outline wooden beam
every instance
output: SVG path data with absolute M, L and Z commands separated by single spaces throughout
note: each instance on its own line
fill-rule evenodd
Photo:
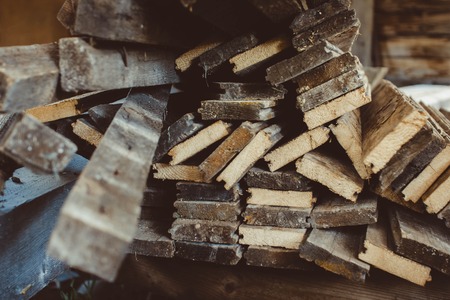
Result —
M 300 191 L 304 192 L 312 190 L 312 181 L 302 175 L 298 173 L 293 170 L 287 170 L 272 172 L 268 171 L 255 167 L 250 169 L 245 177 L 245 181 L 249 187 L 256 188 L 277 190 Z
M 162 163 L 155 163 L 152 168 L 156 171 L 153 175 L 153 178 L 157 179 L 166 180 L 172 180 L 189 181 L 201 183 L 208 183 L 208 181 L 204 179 L 204 173 L 200 170 L 198 166 L 194 165 L 173 165 Z
M 170 258 L 174 256 L 175 250 L 175 243 L 168 235 L 167 231 L 171 225 L 165 222 L 150 220 L 144 220 L 140 219 L 138 223 L 136 232 L 127 252 L 134 255 L 139 255 Z
M 242 206 L 240 201 L 228 202 L 220 201 L 204 201 L 202 200 L 196 201 L 176 200 L 173 205 L 177 211 L 173 214 L 175 218 L 195 219 L 209 220 L 214 221 L 237 221 L 242 211 Z
M 437 215 L 438 218 L 442 220 L 444 220 L 445 224 L 447 228 L 450 228 L 450 203 L 440 211 Z
M 74 134 L 81 138 L 81 139 L 94 146 L 97 147 L 103 137 L 103 134 L 96 129 L 93 125 L 89 124 L 86 120 L 82 119 L 77 119 L 76 122 L 72 123 L 72 126 Z
M 312 191 L 298 191 L 280 190 L 276 190 L 261 188 L 249 188 L 248 191 L 250 195 L 245 202 L 248 204 L 261 205 L 282 207 L 303 208 L 311 208 L 316 201 Z
M 312 207 L 303 207 L 299 208 L 295 207 L 270 206 L 266 205 L 260 205 L 248 204 L 242 214 L 245 224 L 249 225 L 266 226 L 270 226 L 288 228 L 309 228 L 311 224 L 309 222 L 310 214 L 311 216 Z
M 207 262 L 224 265 L 235 265 L 241 260 L 244 250 L 242 246 L 238 244 L 224 244 L 202 243 L 182 241 L 176 241 L 176 251 L 175 256 L 177 257 L 194 261 L 200 261 Z
M 235 120 L 246 121 L 244 120 L 253 121 L 267 121 L 279 115 L 278 108 L 280 105 L 279 101 L 273 100 L 205 100 L 201 102 L 201 107 L 197 110 L 201 114 L 202 120 Z
M 310 271 L 315 270 L 315 265 L 305 260 L 299 258 L 299 254 L 298 250 L 266 246 L 256 246 L 250 245 L 247 249 L 244 254 L 244 258 L 247 265 L 251 266 L 272 268 L 283 269 L 288 269 L 303 270 Z
M 243 224 L 239 228 L 239 234 L 241 237 L 239 241 L 240 244 L 246 245 L 263 246 L 280 247 L 297 250 L 302 242 L 306 232 L 306 229 L 296 228 L 285 228 L 265 226 L 255 226 Z
M 237 244 L 239 237 L 237 232 L 240 222 L 236 221 L 232 222 L 191 219 L 176 219 L 172 224 L 172 226 L 169 230 L 172 239 L 178 241 L 205 242 L 210 243 L 233 244 Z
M 233 186 L 233 188 L 227 191 L 222 185 L 216 184 L 188 182 L 177 182 L 176 187 L 179 192 L 177 195 L 177 200 L 192 201 L 216 201 L 233 202 L 238 200 L 242 194 L 242 191 L 238 185 Z

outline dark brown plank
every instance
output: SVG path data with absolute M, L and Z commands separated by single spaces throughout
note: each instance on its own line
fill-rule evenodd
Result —
M 244 258 L 247 265 L 252 266 L 272 268 L 283 269 L 287 269 L 304 270 L 311 271 L 316 269 L 314 264 L 300 258 L 298 250 L 279 248 L 275 247 L 263 246 L 249 246 L 244 254 Z
M 239 241 L 240 244 L 247 245 L 281 247 L 283 248 L 297 250 L 302 242 L 306 233 L 307 229 L 301 228 L 287 228 L 267 226 L 256 226 L 244 224 L 239 225 L 239 234 L 241 237 Z
M 173 205 L 177 209 L 173 216 L 176 218 L 194 219 L 198 219 L 216 221 L 237 221 L 242 211 L 242 205 L 239 201 L 229 202 L 207 201 L 188 201 L 176 200 Z
M 175 256 L 177 257 L 194 261 L 198 261 L 209 262 L 222 265 L 235 265 L 241 260 L 243 252 L 243 247 L 238 244 L 223 244 L 201 243 L 181 241 L 175 241 L 176 249 Z
M 245 224 L 261 226 L 271 226 L 287 228 L 309 228 L 311 225 L 309 219 L 311 214 L 312 208 L 299 208 L 275 206 L 257 205 L 250 204 L 246 206 L 245 210 L 242 214 Z
M 122 104 L 103 104 L 92 107 L 88 111 L 89 116 L 92 121 L 93 121 L 95 125 L 100 131 L 104 133 L 107 129 L 111 123 L 115 115 L 120 108 Z
M 228 100 L 261 99 L 272 100 L 276 100 L 283 99 L 288 91 L 282 86 L 274 87 L 266 83 L 252 82 L 248 83 L 232 82 L 214 82 L 209 84 L 209 88 L 211 89 L 210 99 Z
M 132 242 L 129 246 L 127 252 L 134 255 L 140 255 L 156 257 L 163 257 L 170 258 L 174 256 L 175 250 L 175 242 L 169 238 L 167 231 L 170 227 L 170 223 L 152 220 L 139 220 L 136 233 L 135 234 Z
M 158 187 L 154 186 L 149 186 L 144 190 L 143 195 L 141 206 L 144 207 L 146 206 L 151 207 L 172 208 L 174 202 L 176 198 L 176 192 L 174 188 L 167 186 Z
M 177 195 L 177 200 L 190 201 L 210 201 L 229 202 L 233 202 L 238 200 L 242 194 L 242 190 L 240 189 L 239 185 L 235 185 L 232 189 L 226 190 L 222 185 L 216 184 L 201 183 L 189 182 L 177 182 L 176 187 L 179 192 Z
M 201 106 L 198 111 L 201 114 L 202 120 L 217 120 L 260 121 L 267 121 L 279 115 L 278 110 L 279 102 L 274 100 L 205 100 L 201 102 Z
M 206 242 L 210 243 L 233 244 L 237 244 L 239 237 L 237 231 L 240 222 L 211 221 L 209 220 L 187 219 L 176 219 L 173 223 L 169 231 L 172 239 L 179 241 Z
M 311 191 L 312 187 L 312 181 L 300 174 L 292 170 L 286 171 L 280 171 L 272 172 L 268 171 L 255 167 L 250 169 L 245 177 L 245 181 L 249 187 L 260 188 L 264 188 L 278 190 L 306 191 Z

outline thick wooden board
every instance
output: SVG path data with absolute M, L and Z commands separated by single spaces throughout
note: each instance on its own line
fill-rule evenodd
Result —
M 133 87 L 154 86 L 174 83 L 179 82 L 179 78 L 174 68 L 174 62 L 176 55 L 171 51 L 154 47 L 146 47 L 145 49 L 122 46 L 126 54 L 123 58 L 121 54 L 116 48 L 95 48 L 91 45 L 82 39 L 74 37 L 75 38 L 64 38 L 59 40 L 59 51 L 60 59 L 59 63 L 61 75 L 61 85 L 64 90 L 76 92 L 81 91 L 104 90 Z
M 450 275 L 450 234 L 447 228 L 440 222 L 434 218 L 428 216 L 415 214 L 409 211 L 401 209 L 392 209 L 390 212 L 390 222 L 394 244 L 394 251 L 401 255 L 425 265 L 429 266 L 447 275 Z
M 247 145 L 261 129 L 267 127 L 267 123 L 258 123 L 244 122 L 236 129 L 198 166 L 204 174 L 205 180 L 211 180 Z
M 297 208 L 311 208 L 316 201 L 312 191 L 299 191 L 277 190 L 268 189 L 260 188 L 249 188 L 248 191 L 250 195 L 246 200 L 246 204 L 277 206 Z
M 205 100 L 201 102 L 201 107 L 197 110 L 201 114 L 202 120 L 235 120 L 246 121 L 244 120 L 253 121 L 266 121 L 271 119 L 278 115 L 277 110 L 277 106 L 279 106 L 279 102 L 274 100 Z
M 169 230 L 172 239 L 178 241 L 205 242 L 209 243 L 232 244 L 237 244 L 239 237 L 237 232 L 240 222 L 236 221 L 232 222 L 188 219 L 176 219 Z
M 377 173 L 386 166 L 389 161 L 399 150 L 406 143 L 426 124 L 427 117 L 425 113 L 419 109 L 417 105 L 389 81 L 383 80 L 376 89 L 372 92 L 372 102 L 366 106 L 361 110 L 361 114 L 363 131 L 363 155 L 365 165 L 370 168 L 372 173 Z
M 438 218 L 444 220 L 445 224 L 447 228 L 450 228 L 450 204 L 446 204 L 448 205 L 442 209 L 437 215 Z
M 360 194 L 355 204 L 345 199 L 334 194 L 328 194 L 318 196 L 318 201 L 315 205 L 311 214 L 311 224 L 313 228 L 328 228 L 350 226 L 354 226 L 370 224 L 377 222 L 378 216 L 378 196 L 371 193 L 364 193 Z
M 305 241 L 299 248 L 299 256 L 304 259 L 311 261 L 328 271 L 335 273 L 353 281 L 364 283 L 368 274 L 370 269 L 370 265 L 358 259 L 358 250 L 362 241 L 363 233 L 359 228 L 338 228 L 333 229 L 314 229 L 310 232 Z
M 181 163 L 218 141 L 230 134 L 232 131 L 232 124 L 224 122 L 220 120 L 211 125 L 199 131 L 198 133 L 184 141 L 178 144 L 169 151 L 167 154 L 173 158 L 170 162 L 171 165 L 176 165 Z
M 336 120 L 336 123 L 329 126 L 338 143 L 342 146 L 352 162 L 355 169 L 363 180 L 369 179 L 369 172 L 363 161 L 362 144 L 362 131 L 360 109 L 356 109 L 345 114 Z
M 241 260 L 243 252 L 243 247 L 238 244 L 223 244 L 203 243 L 180 241 L 175 241 L 176 249 L 175 256 L 177 257 L 194 261 L 201 261 L 224 265 L 235 265 Z
M 245 210 L 242 214 L 245 224 L 249 225 L 266 226 L 270 226 L 288 228 L 309 228 L 311 224 L 309 222 L 312 209 L 311 207 L 304 207 L 300 208 L 276 206 L 258 205 L 250 204 L 246 206 Z
M 230 202 L 208 201 L 190 201 L 178 200 L 173 203 L 176 210 L 173 216 L 176 218 L 193 219 L 198 219 L 216 221 L 237 221 L 242 211 L 242 204 L 238 201 Z
M 80 177 L 61 211 L 60 217 L 49 244 L 49 254 L 66 262 L 72 266 L 96 275 L 110 281 L 114 279 L 125 255 L 126 250 L 133 237 L 136 229 L 142 198 L 151 164 L 160 134 L 169 95 L 169 86 L 153 88 L 146 93 L 131 94 L 118 112 L 103 138 Z
M 268 152 L 283 136 L 282 127 L 276 124 L 275 124 L 260 130 L 250 142 L 230 163 L 220 174 L 216 179 L 218 182 L 223 181 L 225 182 L 225 188 L 230 189 L 234 185 L 252 168 L 254 164 Z
M 100 131 L 104 133 L 107 129 L 111 123 L 115 115 L 120 108 L 122 104 L 120 103 L 116 103 L 114 104 L 103 104 L 97 105 L 93 107 L 88 110 L 88 115 L 95 125 Z
M 135 234 L 132 242 L 129 246 L 127 252 L 136 255 L 140 255 L 156 257 L 163 257 L 170 258 L 174 256 L 175 250 L 175 242 L 169 238 L 167 231 L 170 226 L 171 225 L 164 222 L 152 220 L 139 220 L 136 233 Z
M 162 163 L 156 163 L 152 166 L 155 171 L 157 171 L 153 174 L 153 178 L 157 179 L 166 180 L 189 181 L 203 183 L 209 183 L 204 178 L 204 173 L 200 170 L 198 166 L 194 165 L 173 165 Z
M 0 61 L 2 62 L 0 66 L 0 111 L 17 112 L 33 107 L 49 103 L 54 101 L 59 74 L 58 61 L 58 50 L 56 44 L 44 44 L 40 45 L 6 47 L 0 48 Z
M 300 157 L 305 154 L 315 149 L 324 144 L 329 140 L 329 136 L 330 130 L 325 127 L 318 127 L 312 130 L 308 131 L 301 134 L 297 137 L 284 144 L 277 148 L 276 148 L 264 156 L 264 160 L 268 162 L 269 169 L 273 172 L 292 162 Z
M 72 123 L 73 133 L 88 143 L 96 147 L 98 146 L 100 142 L 103 137 L 103 134 L 96 128 L 85 120 L 83 119 L 77 119 L 76 122 Z
M 322 41 L 293 57 L 277 63 L 266 70 L 266 80 L 270 82 L 273 85 L 278 85 L 294 78 L 342 54 L 342 51 L 338 48 L 326 41 Z
M 297 250 L 302 242 L 304 237 L 306 233 L 306 229 L 294 228 L 285 228 L 265 226 L 257 226 L 242 224 L 239 228 L 239 234 L 241 237 L 238 243 L 245 245 L 263 246 L 280 247 L 290 249 Z
M 194 65 L 197 58 L 204 53 L 214 48 L 223 43 L 223 39 L 214 38 L 216 39 L 210 39 L 198 45 L 186 52 L 179 56 L 175 61 L 175 68 L 181 72 L 184 72 L 191 68 Z
M 250 169 L 245 177 L 245 181 L 249 187 L 256 188 L 278 190 L 299 191 L 304 192 L 312 190 L 312 181 L 298 173 L 292 170 L 288 170 L 272 172 L 268 171 L 255 167 Z
M 450 190 L 450 168 L 447 168 L 446 170 L 432 185 L 422 196 L 422 200 L 426 207 L 427 212 L 435 214 L 439 213 L 450 201 L 449 188 Z
M 34 118 L 24 113 L 15 113 L 13 114 L 0 114 L 0 124 L 3 125 L 0 129 L 0 152 L 14 160 L 20 164 L 36 171 L 51 173 L 62 171 L 68 164 L 71 160 L 77 149 L 76 145 L 68 139 L 57 133 Z
M 267 83 L 253 82 L 247 82 L 243 83 L 237 82 L 214 82 L 209 85 L 212 92 L 211 99 L 228 100 L 242 100 L 249 99 L 256 100 L 260 99 L 271 100 L 277 100 L 284 99 L 285 95 L 288 91 L 282 86 L 274 87 Z
M 251 4 L 273 22 L 278 23 L 288 20 L 292 19 L 298 13 L 303 11 L 303 8 L 299 1 L 293 0 L 269 1 L 271 0 L 248 0 Z
M 359 176 L 351 165 L 348 164 L 333 157 L 324 154 L 316 150 L 308 153 L 296 161 L 297 172 L 310 179 L 318 182 L 330 189 L 333 192 L 353 202 L 357 201 L 358 194 L 360 194 L 363 188 L 364 182 Z
M 245 263 L 250 266 L 265 267 L 269 268 L 286 269 L 304 270 L 308 271 L 315 270 L 315 266 L 311 263 L 299 258 L 298 250 L 280 248 L 276 247 L 264 246 L 249 246 L 244 254 Z
M 179 192 L 177 195 L 177 200 L 190 201 L 206 201 L 233 202 L 238 200 L 242 194 L 242 190 L 240 189 L 239 185 L 235 185 L 232 189 L 227 190 L 221 185 L 213 183 L 209 184 L 209 183 L 182 182 L 181 182 L 177 182 L 176 187 Z

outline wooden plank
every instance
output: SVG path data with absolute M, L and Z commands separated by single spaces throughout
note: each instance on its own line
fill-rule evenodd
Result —
M 122 46 L 126 54 L 123 60 L 121 53 L 115 48 L 95 48 L 80 38 L 74 38 L 64 38 L 59 40 L 60 69 L 61 75 L 61 86 L 66 91 L 71 91 L 75 92 L 80 91 L 117 89 L 121 88 L 151 86 L 170 84 L 179 82 L 179 78 L 174 68 L 175 53 L 154 47 L 146 47 L 145 49 Z
M 245 263 L 250 266 L 264 267 L 269 268 L 286 269 L 303 270 L 310 271 L 315 270 L 314 265 L 307 261 L 299 258 L 298 250 L 280 248 L 276 247 L 264 246 L 249 246 L 244 254 Z
M 49 103 L 54 100 L 59 75 L 58 60 L 58 50 L 56 44 L 40 44 L 42 45 L 20 46 L 4 47 L 0 49 L 0 60 L 2 63 L 0 66 L 0 111 L 17 112 L 33 107 Z
M 326 41 L 322 41 L 293 57 L 277 63 L 266 70 L 266 81 L 269 81 L 273 85 L 278 85 L 290 80 L 342 54 L 343 54 L 341 50 Z
M 234 185 L 239 182 L 258 160 L 264 156 L 283 136 L 281 125 L 274 124 L 259 131 L 256 135 L 250 142 L 230 163 L 220 174 L 216 179 L 218 182 L 223 181 L 225 182 L 225 188 L 229 189 Z
M 111 123 L 115 115 L 120 108 L 122 104 L 120 102 L 115 104 L 103 104 L 97 105 L 93 107 L 88 110 L 88 115 L 95 125 L 103 134 L 107 129 Z
M 450 187 L 450 168 L 447 168 L 446 170 L 432 185 L 422 196 L 422 200 L 426 207 L 427 212 L 436 214 L 440 212 L 450 201 L 450 196 L 448 192 Z
M 337 119 L 336 123 L 329 126 L 338 143 L 340 144 L 345 151 L 352 162 L 357 172 L 362 179 L 369 179 L 369 172 L 363 161 L 362 144 L 362 131 L 360 109 L 356 109 L 345 114 Z
M 383 56 L 398 57 L 413 57 L 417 58 L 421 57 L 438 58 L 450 58 L 450 45 L 449 47 L 450 37 L 428 36 L 420 36 L 417 34 L 414 36 L 406 36 L 390 37 L 387 39 L 380 41 L 380 46 Z
M 279 106 L 278 101 L 268 100 L 206 100 L 201 102 L 201 107 L 197 110 L 201 114 L 202 120 L 231 120 L 246 121 L 244 120 L 253 121 L 266 121 L 272 119 L 278 115 L 277 107 Z
M 248 204 L 261 205 L 265 205 L 281 207 L 306 208 L 311 208 L 316 201 L 312 191 L 301 191 L 275 190 L 260 188 L 249 188 L 248 191 L 250 195 L 245 202 Z
M 233 202 L 238 200 L 242 194 L 242 190 L 240 189 L 239 185 L 235 185 L 232 189 L 226 190 L 222 185 L 216 184 L 188 182 L 177 182 L 176 187 L 179 192 L 177 195 L 177 200 L 192 201 L 218 201 Z
M 0 124 L 2 124 L 0 131 L 0 152 L 14 160 L 20 164 L 36 171 L 52 173 L 62 171 L 68 164 L 77 150 L 76 145 L 69 140 L 25 113 L 15 113 L 13 114 L 4 114 L 0 115 Z
M 168 155 L 172 157 L 170 164 L 175 165 L 179 164 L 185 161 L 209 146 L 219 141 L 223 138 L 230 134 L 232 130 L 232 124 L 224 122 L 220 120 L 205 128 L 199 131 L 198 133 L 184 141 L 178 144 L 169 151 Z
M 355 23 L 355 25 L 350 27 L 342 32 L 334 36 L 332 36 L 327 39 L 328 41 L 336 46 L 344 52 L 351 52 L 354 44 L 360 34 L 359 30 L 361 26 L 360 22 L 359 21 Z
M 312 181 L 298 173 L 293 170 L 287 170 L 272 172 L 268 171 L 255 167 L 250 169 L 245 177 L 245 181 L 248 187 L 252 188 L 256 188 L 278 190 L 301 191 L 305 192 L 312 190 Z
M 313 228 L 328 228 L 350 226 L 354 226 L 370 224 L 377 222 L 378 214 L 378 196 L 371 193 L 364 193 L 360 194 L 355 204 L 343 198 L 331 193 L 328 193 L 324 195 L 319 195 L 317 204 L 315 205 L 311 214 L 311 224 Z
M 372 173 L 377 173 L 386 166 L 389 161 L 399 150 L 406 143 L 425 125 L 427 118 L 426 114 L 409 98 L 405 95 L 389 81 L 383 80 L 377 88 L 372 92 L 372 102 L 361 110 L 362 125 L 363 131 L 363 156 L 365 165 L 370 168 Z
M 450 119 L 450 112 L 444 109 L 445 108 L 440 108 L 439 110 L 449 121 Z
M 447 228 L 450 228 L 450 204 L 446 204 L 448 205 L 442 209 L 437 215 L 438 218 L 444 220 L 445 224 Z
M 166 222 L 170 223 L 173 219 L 172 216 L 173 212 L 173 208 L 172 207 L 166 208 L 168 207 L 159 207 L 141 206 L 141 208 L 139 218 L 141 220 L 146 220 L 162 222 Z M 171 226 L 167 226 L 166 230 L 167 232 L 167 229 Z
M 270 226 L 288 228 L 309 228 L 310 226 L 309 220 L 312 209 L 312 207 L 304 207 L 300 208 L 276 206 L 258 205 L 250 204 L 246 206 L 245 210 L 242 214 L 245 224 L 249 225 L 266 226 Z
M 294 0 L 283 0 L 274 2 L 265 0 L 248 0 L 251 4 L 268 18 L 274 23 L 279 23 L 285 21 L 290 20 L 298 13 L 303 11 L 302 5 L 298 1 Z
M 226 265 L 235 265 L 241 260 L 243 252 L 242 246 L 238 244 L 224 244 L 202 243 L 191 242 L 181 241 L 176 241 L 176 251 L 175 256 L 177 257 L 194 261 L 198 261 L 209 262 L 217 264 Z
M 188 219 L 176 219 L 169 230 L 172 239 L 179 241 L 204 242 L 210 243 L 231 244 L 237 244 L 239 237 L 236 232 L 239 226 L 240 222 L 236 221 L 232 222 Z
M 419 33 L 425 33 L 430 36 L 448 36 L 450 30 L 447 25 L 446 22 L 449 13 L 448 9 L 443 9 L 449 6 L 447 4 L 438 11 L 425 13 L 423 12 L 410 14 L 406 11 L 400 12 L 402 13 L 388 14 L 384 15 L 383 21 L 379 25 L 379 34 L 383 36 L 404 36 L 413 35 Z
M 156 171 L 153 175 L 153 178 L 157 179 L 166 180 L 189 181 L 203 183 L 209 183 L 204 179 L 204 175 L 197 165 L 172 165 L 164 163 L 155 163 L 152 168 Z
M 160 134 L 164 115 L 169 95 L 169 86 L 150 89 L 147 93 L 130 94 L 116 115 L 113 121 L 80 177 L 62 209 L 58 223 L 52 234 L 49 245 L 49 254 L 62 260 L 72 266 L 93 274 L 110 281 L 114 280 L 118 270 L 125 256 L 125 252 L 134 235 L 136 229 L 142 198 L 151 164 Z
M 242 204 L 238 201 L 230 202 L 208 201 L 192 201 L 178 200 L 173 203 L 176 210 L 173 216 L 176 218 L 195 219 L 218 221 L 237 221 L 242 211 Z
M 141 205 L 143 207 L 148 207 L 169 208 L 173 208 L 173 203 L 175 200 L 175 189 L 171 189 L 170 187 L 166 186 L 162 187 L 158 187 L 150 186 L 145 189 L 143 193 L 143 197 Z
M 380 0 L 377 9 L 381 12 L 391 13 L 408 12 L 415 12 L 419 11 L 419 12 L 442 11 L 448 11 L 448 4 L 449 4 L 448 0 L 432 0 L 425 2 L 418 0 L 412 0 L 407 3 L 399 2 L 394 2 L 387 0 Z
M 81 139 L 94 146 L 97 147 L 103 137 L 103 134 L 96 128 L 85 120 L 83 119 L 77 119 L 76 122 L 72 123 L 72 126 L 74 134 L 81 138 Z
M 282 86 L 274 87 L 267 83 L 255 82 L 247 82 L 243 83 L 237 82 L 213 82 L 208 85 L 212 91 L 210 98 L 214 99 L 223 100 L 240 100 L 251 99 L 256 100 L 260 99 L 271 100 L 277 100 L 284 99 L 285 95 L 288 91 Z
M 150 220 L 139 220 L 137 227 L 137 230 L 127 252 L 135 255 L 139 255 L 170 258 L 174 256 L 175 250 L 175 242 L 169 238 L 167 231 L 170 225 L 160 221 Z
M 306 233 L 306 229 L 296 228 L 284 228 L 265 226 L 257 226 L 242 224 L 239 228 L 239 234 L 241 237 L 239 241 L 240 244 L 246 245 L 263 246 L 280 247 L 297 250 L 302 242 L 304 237 Z
M 358 194 L 360 194 L 363 188 L 364 182 L 359 176 L 351 165 L 345 162 L 315 150 L 306 154 L 301 158 L 296 161 L 297 172 L 310 179 L 318 182 L 330 189 L 333 192 L 353 202 L 357 201 Z
M 224 42 L 223 39 L 217 38 L 212 38 L 203 42 L 186 52 L 180 55 L 175 61 L 175 68 L 181 72 L 185 72 L 193 66 L 198 58 L 200 56 L 204 53 L 218 46 Z
M 360 21 L 361 25 L 360 30 L 360 34 L 356 40 L 352 51 L 360 60 L 364 66 L 373 66 L 372 55 L 374 26 L 375 4 L 374 0 L 365 1 L 352 1 L 351 6 L 356 12 L 356 16 Z
M 394 253 L 392 248 L 390 248 L 388 241 L 389 236 L 387 220 L 381 219 L 376 223 L 370 224 L 367 228 L 364 244 L 364 249 L 359 253 L 358 258 L 361 260 L 366 262 L 375 267 L 416 284 L 423 286 L 429 281 L 431 281 L 430 268 L 416 262 Z
M 403 206 L 411 210 L 415 211 L 419 213 L 426 213 L 425 204 L 421 201 L 419 201 L 415 203 L 410 201 L 405 201 L 401 193 L 393 191 L 390 187 L 383 191 L 382 192 L 378 184 L 375 186 L 371 186 L 372 191 L 383 198 L 384 199 L 397 204 L 401 206 Z
M 431 267 L 436 270 L 450 276 L 450 235 L 447 228 L 435 218 L 423 215 L 419 215 L 403 209 L 392 209 L 389 211 L 390 223 L 394 244 L 394 251 L 399 254 L 420 263 Z
M 326 143 L 329 139 L 329 134 L 330 130 L 328 128 L 321 126 L 309 131 L 304 132 L 297 137 L 282 145 L 276 148 L 264 156 L 264 160 L 268 162 L 268 165 L 271 172 L 276 171 L 297 159 L 303 155 L 313 150 Z
M 212 180 L 238 153 L 243 150 L 259 131 L 268 125 L 265 123 L 258 123 L 244 122 L 236 129 L 198 166 L 204 174 L 205 180 Z
M 312 229 L 305 241 L 299 248 L 299 253 L 300 257 L 309 261 L 313 261 L 317 265 L 329 271 L 342 276 L 353 281 L 364 283 L 368 274 L 371 266 L 358 258 L 358 250 L 362 241 L 363 233 L 359 228 L 335 228 L 333 229 Z

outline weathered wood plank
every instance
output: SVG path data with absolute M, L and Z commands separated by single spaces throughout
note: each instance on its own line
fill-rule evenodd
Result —
M 354 55 L 358 57 L 364 66 L 374 66 L 373 62 L 372 53 L 373 49 L 374 41 L 373 33 L 375 28 L 374 24 L 375 6 L 375 0 L 367 0 L 365 1 L 352 1 L 351 8 L 355 9 L 357 18 L 360 20 L 361 25 L 359 35 L 356 40 L 352 51 Z
M 308 131 L 301 134 L 297 137 L 282 145 L 276 148 L 264 156 L 264 160 L 268 162 L 269 169 L 273 172 L 292 162 L 300 157 L 305 154 L 313 150 L 326 143 L 329 139 L 329 134 L 330 130 L 325 127 L 318 127 L 312 130 Z
M 426 209 L 424 204 L 421 200 L 415 203 L 410 201 L 405 201 L 401 193 L 393 191 L 390 187 L 383 191 L 381 190 L 379 185 L 375 185 L 377 186 L 371 186 L 372 191 L 383 198 L 384 199 L 405 207 L 411 210 L 415 211 L 419 213 L 426 213 Z
M 97 128 L 90 124 L 84 119 L 77 119 L 76 122 L 72 123 L 73 133 L 88 143 L 96 147 L 98 146 L 100 142 L 103 137 L 103 133 L 99 132 Z
M 379 84 L 384 78 L 388 72 L 388 68 L 384 67 L 372 67 L 364 66 L 364 71 L 368 79 L 369 85 L 370 83 L 371 90 L 375 90 Z
M 256 188 L 278 190 L 301 191 L 305 192 L 312 190 L 312 181 L 298 173 L 292 170 L 271 172 L 256 167 L 252 167 L 248 172 L 245 177 L 245 181 L 249 187 Z
M 414 36 L 407 36 L 391 37 L 385 40 L 380 41 L 380 47 L 383 55 L 394 57 L 419 57 L 442 58 L 449 58 L 450 48 L 449 44 L 450 40 L 448 37 L 432 37 L 421 35 L 416 35 Z
M 437 215 L 438 218 L 444 220 L 447 228 L 450 228 L 450 204 L 446 204 L 448 205 L 442 209 Z
M 176 218 L 193 219 L 197 219 L 217 221 L 237 221 L 242 211 L 242 204 L 238 201 L 231 202 L 207 201 L 192 201 L 178 200 L 173 203 L 176 210 L 173 216 Z
M 280 248 L 276 247 L 264 246 L 249 246 L 244 254 L 244 258 L 247 265 L 252 266 L 272 268 L 283 269 L 288 269 L 303 270 L 310 271 L 315 270 L 315 265 L 305 260 L 299 258 L 298 250 Z
M 209 183 L 204 178 L 204 173 L 200 170 L 198 166 L 194 165 L 173 165 L 162 163 L 155 163 L 152 168 L 156 171 L 153 175 L 153 178 L 157 179 L 166 180 L 189 181 L 203 183 Z
M 447 168 L 446 170 L 432 185 L 422 196 L 422 200 L 426 207 L 427 212 L 436 214 L 442 210 L 450 201 L 450 196 L 448 192 L 450 187 L 450 168 Z
M 137 227 L 137 230 L 127 252 L 136 255 L 140 255 L 156 257 L 163 257 L 170 258 L 174 256 L 175 250 L 175 242 L 169 238 L 167 231 L 171 225 L 164 222 L 151 220 L 139 220 Z
M 120 102 L 115 104 L 103 104 L 97 105 L 93 107 L 88 110 L 88 115 L 95 125 L 103 134 L 107 129 L 111 123 L 115 115 L 120 108 L 122 104 Z
M 248 191 L 251 195 L 246 199 L 247 204 L 264 205 L 275 206 L 280 207 L 307 208 L 311 207 L 316 201 L 312 191 L 304 191 L 274 190 L 262 188 L 249 188 Z
M 283 0 L 274 2 L 269 0 L 248 0 L 251 4 L 273 22 L 278 23 L 288 20 L 292 19 L 296 14 L 303 11 L 303 8 L 299 1 L 293 0 Z
M 96 275 L 110 281 L 114 279 L 125 255 L 126 250 L 133 237 L 136 229 L 142 198 L 151 164 L 160 134 L 165 111 L 169 95 L 169 85 L 149 90 L 146 94 L 142 93 L 130 95 L 117 113 L 113 121 L 80 177 L 62 209 L 58 223 L 52 234 L 49 245 L 49 254 L 66 262 L 72 266 Z
M 266 226 L 270 226 L 288 228 L 309 228 L 311 224 L 309 222 L 310 214 L 311 216 L 312 207 L 300 207 L 302 208 L 276 206 L 258 205 L 250 204 L 246 206 L 245 210 L 242 214 L 245 224 L 249 225 Z
M 175 68 L 181 72 L 185 72 L 191 68 L 195 63 L 199 56 L 208 51 L 218 46 L 224 42 L 222 39 L 217 38 L 213 38 L 203 42 L 186 52 L 179 56 L 175 61 Z
M 246 121 L 244 120 L 253 121 L 266 121 L 272 119 L 278 115 L 277 110 L 277 106 L 279 106 L 279 102 L 272 100 L 205 100 L 201 102 L 201 107 L 197 110 L 201 114 L 202 120 L 235 120 Z
M 231 244 L 237 244 L 239 237 L 236 232 L 239 226 L 240 222 L 236 221 L 232 222 L 191 219 L 176 219 L 169 230 L 172 239 L 179 241 L 204 242 L 210 243 Z
M 179 82 L 179 78 L 174 68 L 175 53 L 170 51 L 154 47 L 134 48 L 130 46 L 125 50 L 125 60 L 116 48 L 95 48 L 91 45 L 82 39 L 76 38 L 64 38 L 59 40 L 59 46 L 61 81 L 62 88 L 66 91 L 75 91 L 106 90 L 133 87 L 152 86 L 168 84 Z
M 242 224 L 239 228 L 239 234 L 241 237 L 238 243 L 245 245 L 264 246 L 279 247 L 297 250 L 302 242 L 304 237 L 306 233 L 306 229 L 294 228 L 284 228 L 265 226 L 257 226 Z
M 176 241 L 176 249 L 175 256 L 181 258 L 196 261 L 201 261 L 224 265 L 235 265 L 241 260 L 243 252 L 243 247 L 238 244 L 224 244 L 202 243 L 191 242 L 181 241 Z
M 238 200 L 242 194 L 242 191 L 237 183 L 232 189 L 226 190 L 222 185 L 216 184 L 188 182 L 177 182 L 176 187 L 179 192 L 177 195 L 177 200 L 192 201 L 216 201 L 233 202 Z
M 251 99 L 255 100 L 260 99 L 273 100 L 277 100 L 284 99 L 287 90 L 282 86 L 275 87 L 270 85 L 266 83 L 254 82 L 247 82 L 243 83 L 235 82 L 212 82 L 209 86 L 213 93 L 210 98 L 214 99 L 225 100 L 240 100 Z
M 173 203 L 176 198 L 175 193 L 176 193 L 174 188 L 167 186 L 158 187 L 154 186 L 150 186 L 145 189 L 143 193 L 143 197 L 141 205 L 143 207 L 150 207 L 169 208 L 173 208 Z

